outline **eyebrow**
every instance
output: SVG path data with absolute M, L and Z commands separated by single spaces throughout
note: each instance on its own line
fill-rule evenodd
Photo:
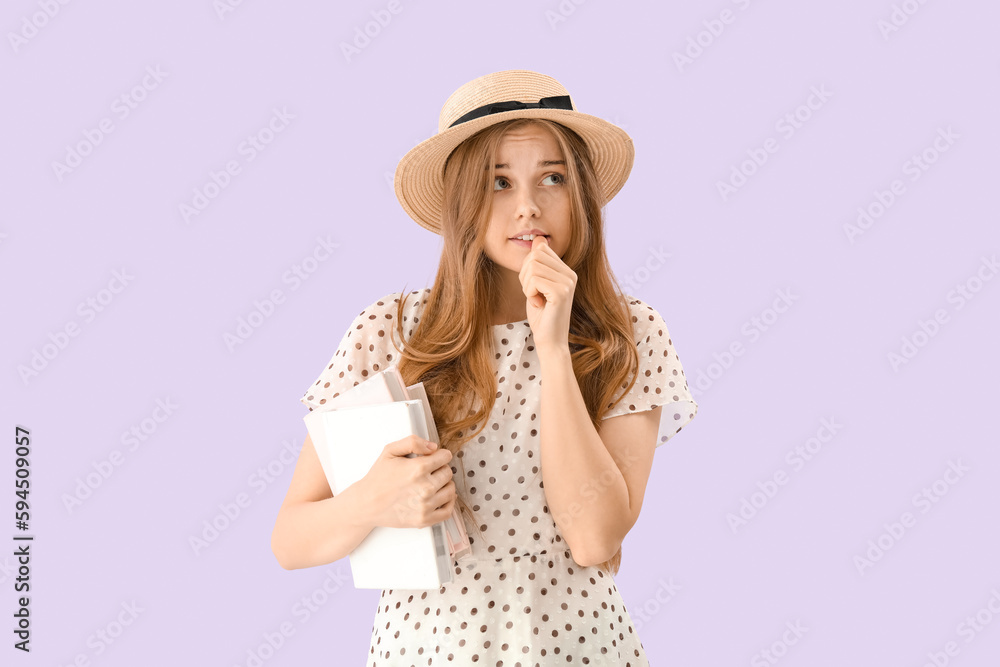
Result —
M 565 166 L 566 162 L 563 160 L 544 160 L 538 162 L 538 167 L 544 167 L 556 165 L 561 165 Z M 509 163 L 500 163 L 495 165 L 495 169 L 504 169 L 509 168 Z

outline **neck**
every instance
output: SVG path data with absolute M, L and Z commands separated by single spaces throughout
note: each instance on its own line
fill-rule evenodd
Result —
M 492 312 L 491 323 L 495 325 L 526 320 L 526 300 L 517 274 L 501 267 L 501 276 L 500 293 Z

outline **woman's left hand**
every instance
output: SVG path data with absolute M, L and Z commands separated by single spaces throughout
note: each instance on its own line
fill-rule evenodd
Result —
M 519 273 L 519 279 L 526 298 L 527 317 L 536 348 L 540 354 L 552 351 L 569 350 L 568 335 L 571 311 L 578 275 L 567 266 L 549 245 L 546 237 L 536 236 Z

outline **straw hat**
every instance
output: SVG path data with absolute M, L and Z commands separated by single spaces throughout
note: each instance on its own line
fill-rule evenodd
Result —
M 398 163 L 394 179 L 395 194 L 407 214 L 424 228 L 440 235 L 444 189 L 443 172 L 446 159 L 459 144 L 480 130 L 497 123 L 518 118 L 544 118 L 560 123 L 578 133 L 589 147 L 605 204 L 617 194 L 629 176 L 634 161 L 634 148 L 630 136 L 619 127 L 600 118 L 577 111 L 566 89 L 552 77 L 527 70 L 508 70 L 485 75 L 464 84 L 447 99 L 440 113 L 438 133 L 411 149 Z

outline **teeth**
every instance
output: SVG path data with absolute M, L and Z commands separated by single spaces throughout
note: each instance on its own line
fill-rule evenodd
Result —
M 528 234 L 530 235 L 519 236 L 521 237 L 515 237 L 516 239 L 528 241 L 532 240 L 535 236 L 536 235 L 532 235 Z

